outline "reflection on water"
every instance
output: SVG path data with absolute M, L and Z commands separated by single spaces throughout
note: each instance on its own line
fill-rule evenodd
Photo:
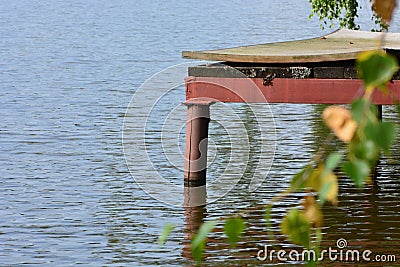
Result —
M 320 106 L 304 105 L 271 105 L 276 127 L 277 148 L 270 172 L 264 183 L 254 193 L 248 190 L 255 166 L 260 163 L 260 171 L 266 173 L 269 168 L 260 156 L 260 131 L 246 106 L 234 105 L 251 140 L 249 158 L 241 145 L 235 148 L 238 155 L 232 167 L 241 165 L 249 159 L 245 174 L 239 177 L 230 169 L 228 174 L 238 180 L 238 184 L 220 200 L 202 208 L 174 208 L 155 200 L 140 188 L 128 171 L 121 142 L 122 128 L 126 108 L 134 93 L 146 79 L 162 69 L 181 62 L 181 50 L 200 50 L 321 36 L 331 30 L 321 31 L 317 20 L 307 21 L 310 10 L 309 0 L 273 1 L 258 0 L 245 2 L 241 0 L 133 1 L 63 0 L 2 1 L 0 13 L 0 266 L 67 266 L 71 265 L 94 266 L 184 266 L 191 265 L 188 241 L 202 220 L 211 220 L 249 210 L 244 216 L 250 223 L 237 249 L 230 249 L 222 234 L 222 224 L 211 234 L 205 259 L 209 266 L 252 266 L 260 264 L 255 258 L 257 251 L 267 243 L 263 207 L 276 193 L 285 189 L 292 175 L 298 171 L 318 148 L 326 130 L 319 119 Z M 378 167 L 377 186 L 358 191 L 345 176 L 340 179 L 339 207 L 325 206 L 324 246 L 334 245 L 338 237 L 346 238 L 350 246 L 359 246 L 377 252 L 400 254 L 399 241 L 400 148 L 398 141 L 389 155 L 384 155 Z M 183 171 L 166 160 L 159 145 L 161 139 L 184 143 L 184 137 L 161 135 L 157 124 L 150 124 L 149 128 L 149 154 L 158 170 L 177 185 L 183 182 Z M 221 127 L 211 121 L 210 136 L 219 146 L 208 172 L 210 181 L 226 170 L 225 164 L 230 158 L 229 140 Z M 283 213 L 302 197 L 298 194 L 284 200 L 274 207 L 273 230 L 277 230 Z M 176 227 L 165 246 L 161 247 L 155 242 L 165 223 L 173 223 Z M 146 180 L 154 181 L 140 157 L 134 167 Z M 399 122 L 394 109 L 385 107 L 385 119 Z M 159 106 L 153 119 L 161 118 L 168 110 L 167 106 Z M 183 87 L 172 98 L 172 103 L 184 101 Z M 274 245 L 290 248 L 283 237 L 278 235 Z M 363 8 L 364 16 L 360 20 L 365 24 L 369 23 L 368 8 Z M 398 14 L 391 30 L 399 31 Z M 184 133 L 178 126 L 171 134 Z M 187 116 L 183 109 L 182 120 Z M 153 105 L 144 101 L 143 106 Z
M 185 224 L 185 238 L 183 242 L 182 256 L 187 259 L 189 260 L 193 260 L 192 254 L 190 246 L 190 241 L 197 232 L 201 224 L 204 223 L 204 219 L 207 211 L 205 206 L 196 206 L 194 207 L 186 207 L 184 208 Z
M 295 174 L 308 160 L 310 156 L 317 150 L 328 132 L 319 116 L 325 106 L 319 105 L 272 105 L 272 109 L 276 116 L 278 143 L 275 162 L 268 179 L 258 191 L 247 195 L 240 189 L 233 190 L 221 201 L 207 207 L 207 216 L 203 208 L 185 210 L 185 214 L 186 244 L 183 250 L 183 255 L 188 259 L 192 259 L 188 249 L 188 243 L 194 231 L 204 219 L 215 219 L 241 213 L 249 224 L 246 231 L 237 248 L 233 249 L 229 247 L 224 236 L 221 222 L 210 236 L 207 245 L 205 260 L 207 266 L 254 266 L 261 263 L 256 257 L 258 251 L 268 245 L 272 249 L 295 249 L 302 251 L 299 247 L 292 245 L 282 235 L 278 233 L 280 221 L 288 208 L 298 204 L 303 193 L 297 193 L 276 204 L 273 209 L 272 230 L 277 236 L 272 242 L 266 232 L 264 216 L 264 206 L 259 203 L 267 203 L 273 196 L 286 187 L 291 175 Z M 371 259 L 377 255 L 396 255 L 399 261 L 400 251 L 397 245 L 400 239 L 400 230 L 398 226 L 400 209 L 398 203 L 400 194 L 398 154 L 398 143 L 392 148 L 391 154 L 382 156 L 377 169 L 377 177 L 374 184 L 367 185 L 364 189 L 357 189 L 349 179 L 340 173 L 339 206 L 333 206 L 328 204 L 323 207 L 324 220 L 322 249 L 338 249 L 336 243 L 338 239 L 346 239 L 347 247 L 343 250 L 372 250 Z M 332 266 L 355 265 L 382 266 L 382 263 L 373 262 L 369 263 L 364 261 L 360 263 L 330 262 L 329 259 L 323 262 L 324 266 Z M 384 120 L 399 121 L 397 114 L 393 107 L 384 107 Z M 272 262 L 262 262 L 269 267 L 279 264 L 287 265 L 291 264 L 298 265 L 302 262 L 279 262 L 276 258 Z M 335 149 L 343 147 L 340 142 L 334 141 L 332 145 Z M 246 177 L 238 187 L 245 188 Z M 297 142 L 301 142 L 304 146 L 298 147 Z M 252 127 L 250 122 L 247 126 Z

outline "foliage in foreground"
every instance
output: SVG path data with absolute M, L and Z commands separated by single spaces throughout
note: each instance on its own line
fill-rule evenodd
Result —
M 352 29 L 360 29 L 360 26 L 355 22 L 358 17 L 358 13 L 361 8 L 358 0 L 309 0 L 312 8 L 312 12 L 309 18 L 317 16 L 321 22 L 321 28 L 328 26 L 331 28 L 335 26 L 334 22 L 339 22 L 340 27 Z M 372 10 L 373 14 L 371 19 L 378 28 L 373 31 L 378 31 L 387 30 L 396 4 L 396 0 L 370 0 L 372 3 Z
M 381 153 L 388 153 L 396 135 L 396 129 L 394 124 L 389 122 L 382 122 L 377 116 L 378 112 L 376 106 L 372 104 L 372 95 L 377 90 L 387 94 L 387 85 L 399 68 L 396 58 L 377 47 L 377 50 L 360 53 L 356 61 L 359 77 L 363 82 L 364 95 L 353 102 L 350 110 L 343 107 L 334 105 L 326 108 L 322 114 L 322 118 L 331 131 L 321 148 L 304 168 L 292 178 L 289 188 L 274 198 L 265 210 L 266 228 L 272 239 L 271 212 L 274 204 L 291 193 L 302 192 L 306 193 L 300 206 L 291 208 L 282 220 L 280 227 L 282 232 L 292 243 L 314 251 L 318 253 L 322 236 L 322 225 L 323 219 L 322 206 L 327 202 L 337 206 L 339 185 L 335 170 L 340 169 L 360 188 L 371 181 L 371 176 Z M 349 12 L 341 23 L 352 28 L 357 28 L 354 24 L 354 11 L 357 7 L 356 0 L 340 0 L 336 1 L 322 0 L 310 0 L 314 8 L 325 9 L 324 13 L 315 13 L 330 20 L 339 18 L 334 13 L 343 12 L 343 8 Z M 216 227 L 218 221 L 208 221 L 201 225 L 196 235 L 192 237 L 191 246 L 192 254 L 197 263 L 201 264 L 208 234 Z M 224 232 L 230 245 L 235 247 L 246 227 L 246 222 L 240 216 L 226 219 L 224 223 Z M 391 18 L 396 2 L 395 0 L 376 0 L 373 5 L 374 10 L 383 23 L 387 25 Z M 329 152 L 328 145 L 333 138 L 337 138 L 347 144 L 347 151 L 343 153 L 337 151 Z M 159 239 L 159 243 L 164 243 L 167 237 L 174 227 L 167 224 Z M 316 263 L 309 261 L 310 266 Z

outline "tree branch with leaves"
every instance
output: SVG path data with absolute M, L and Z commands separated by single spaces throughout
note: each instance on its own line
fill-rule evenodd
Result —
M 312 8 L 312 12 L 309 18 L 316 16 L 321 22 L 321 28 L 325 28 L 327 26 L 331 28 L 334 27 L 336 22 L 338 22 L 340 27 L 357 30 L 360 29 L 360 25 L 356 23 L 356 20 L 359 16 L 359 12 L 362 7 L 357 0 L 309 0 Z M 372 31 L 380 31 L 388 29 L 391 18 L 393 12 L 390 10 L 393 10 L 396 4 L 396 0 L 369 0 L 373 2 L 371 6 L 373 14 L 372 19 L 377 28 Z
M 376 50 L 360 53 L 355 61 L 359 77 L 363 83 L 363 96 L 352 103 L 350 111 L 344 107 L 335 105 L 327 107 L 322 114 L 322 119 L 331 131 L 329 135 L 319 150 L 305 167 L 300 172 L 293 176 L 288 189 L 275 197 L 265 209 L 266 230 L 271 239 L 275 240 L 271 225 L 272 210 L 274 205 L 284 198 L 296 192 L 306 193 L 300 206 L 291 208 L 283 218 L 280 227 L 281 232 L 293 243 L 315 251 L 319 254 L 322 237 L 322 228 L 323 218 L 322 207 L 327 202 L 337 206 L 339 189 L 338 180 L 334 170 L 340 169 L 353 181 L 356 187 L 361 188 L 371 181 L 370 177 L 382 152 L 387 154 L 396 136 L 396 129 L 394 123 L 378 120 L 376 107 L 372 102 L 372 95 L 376 89 L 387 94 L 387 85 L 399 69 L 397 58 L 385 52 L 382 48 L 384 39 L 383 37 Z M 356 0 L 310 0 L 314 13 L 322 20 L 340 20 L 341 26 L 355 29 L 360 28 L 355 23 L 359 6 Z M 196 235 L 192 237 L 191 246 L 192 254 L 197 264 L 201 264 L 208 234 L 213 231 L 218 221 L 208 221 L 201 225 Z M 248 225 L 242 217 L 238 215 L 227 219 L 223 218 L 219 221 L 224 221 L 224 233 L 227 238 L 227 242 L 234 248 Z M 396 5 L 396 0 L 375 0 L 372 6 L 376 17 L 385 25 L 389 25 Z M 347 144 L 345 152 L 335 151 L 331 153 L 328 147 L 334 137 Z M 158 242 L 162 244 L 173 229 L 171 225 L 166 226 Z M 312 266 L 316 265 L 316 261 L 311 260 L 308 264 Z

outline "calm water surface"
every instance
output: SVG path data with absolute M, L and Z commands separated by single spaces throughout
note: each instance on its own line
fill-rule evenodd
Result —
M 219 201 L 201 208 L 184 209 L 167 206 L 152 198 L 138 187 L 128 170 L 124 157 L 121 138 L 125 111 L 133 94 L 145 80 L 158 71 L 184 61 L 180 59 L 181 50 L 197 50 L 296 39 L 317 36 L 327 32 L 319 29 L 317 21 L 308 21 L 309 7 L 307 0 L 291 1 L 173 1 L 74 1 L 0 1 L 0 260 L 0 266 L 67 266 L 71 265 L 94 266 L 183 266 L 192 264 L 187 240 L 202 221 L 248 209 L 247 217 L 250 226 L 238 249 L 229 249 L 220 234 L 213 235 L 207 251 L 207 263 L 211 266 L 248 266 L 260 264 L 255 258 L 258 249 L 267 244 L 263 218 L 263 205 L 286 186 L 291 176 L 302 167 L 319 146 L 325 131 L 319 117 L 322 107 L 310 105 L 271 105 L 277 132 L 277 148 L 274 161 L 266 182 L 253 194 L 243 190 L 252 173 L 246 173 L 243 180 L 229 194 Z M 384 156 L 378 167 L 377 185 L 358 192 L 346 177 L 340 179 L 339 207 L 325 207 L 324 247 L 335 246 L 337 238 L 346 238 L 351 248 L 370 249 L 375 253 L 395 254 L 399 264 L 400 180 L 399 145 L 397 141 L 390 156 Z M 160 247 L 155 243 L 161 229 L 168 221 L 177 226 L 165 247 Z M 274 227 L 278 227 L 283 213 L 301 196 L 295 196 L 280 203 L 274 210 Z M 216 157 L 215 166 L 209 169 L 210 178 L 219 174 L 226 158 L 223 154 Z M 223 140 L 224 132 L 213 122 L 209 134 L 216 140 Z M 384 119 L 398 121 L 398 114 L 387 106 Z M 167 167 L 169 176 L 183 177 L 182 170 Z M 365 7 L 361 23 L 369 30 L 368 11 Z M 177 104 L 185 99 L 183 87 L 174 100 Z M 280 236 L 277 245 L 291 247 Z M 392 30 L 400 31 L 398 15 Z M 153 145 L 151 153 L 157 155 L 162 150 Z M 257 162 L 257 146 L 251 152 Z M 143 168 L 138 158 L 136 169 Z M 325 262 L 333 267 L 341 264 Z

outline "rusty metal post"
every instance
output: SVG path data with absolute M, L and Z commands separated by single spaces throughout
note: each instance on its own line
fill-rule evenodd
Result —
M 186 147 L 185 152 L 184 175 L 184 187 L 198 187 L 206 185 L 207 150 L 208 142 L 208 129 L 210 118 L 210 105 L 214 103 L 213 101 L 206 99 L 199 100 L 191 100 L 184 103 L 188 108 L 187 114 L 186 133 Z

